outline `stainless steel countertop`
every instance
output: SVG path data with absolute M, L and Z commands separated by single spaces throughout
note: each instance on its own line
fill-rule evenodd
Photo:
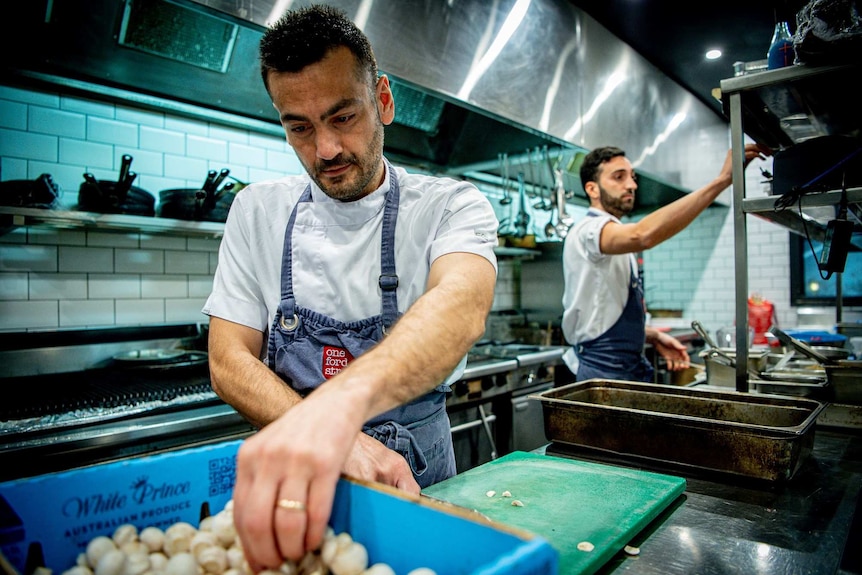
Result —
M 691 575 L 718 575 L 744 573 L 773 574 L 839 574 L 862 573 L 862 516 L 862 434 L 852 430 L 817 428 L 812 454 L 789 482 L 774 484 L 714 478 L 708 475 L 694 476 L 670 469 L 654 470 L 687 478 L 686 491 L 679 501 L 651 524 L 630 544 L 641 549 L 638 557 L 629 557 L 621 552 L 599 571 L 600 575 L 628 573 L 643 575 Z M 541 449 L 549 455 L 587 459 L 591 458 L 552 446 Z M 591 459 L 618 465 L 632 465 L 621 458 L 611 460 Z

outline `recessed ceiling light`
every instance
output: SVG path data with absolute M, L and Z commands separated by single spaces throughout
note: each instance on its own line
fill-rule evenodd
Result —
M 710 60 L 714 60 L 719 58 L 723 55 L 722 54 L 721 50 L 717 49 L 712 49 L 707 51 L 705 55 L 706 59 Z

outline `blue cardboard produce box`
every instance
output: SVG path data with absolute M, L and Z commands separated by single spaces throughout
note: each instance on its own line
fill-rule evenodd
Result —
M 233 441 L 0 483 L 0 554 L 23 575 L 38 564 L 50 568 L 58 575 L 72 566 L 89 541 L 100 534 L 110 536 L 121 524 L 130 523 L 141 529 L 147 526 L 167 527 L 181 521 L 197 526 L 202 517 L 219 512 L 231 498 L 235 475 L 235 458 L 241 441 Z M 412 496 L 384 486 L 342 479 L 338 483 L 330 524 L 336 533 L 347 531 L 367 548 L 370 562 L 386 562 L 400 575 L 420 566 L 434 569 L 439 575 L 556 574 L 559 554 L 544 539 L 516 529 L 490 523 L 469 510 Z

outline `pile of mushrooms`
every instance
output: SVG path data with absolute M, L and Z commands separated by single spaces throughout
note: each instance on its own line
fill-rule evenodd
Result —
M 77 558 L 76 565 L 64 571 L 62 575 L 253 575 L 245 558 L 233 523 L 232 502 L 228 502 L 224 510 L 201 521 L 198 529 L 186 522 L 178 522 L 163 530 L 157 527 L 147 527 L 139 531 L 134 525 L 125 524 L 118 527 L 111 537 L 97 535 Z M 277 570 L 262 571 L 260 575 L 395 575 L 394 570 L 384 562 L 370 565 L 366 548 L 347 533 L 336 534 L 329 528 L 322 545 L 317 551 L 307 553 L 299 562 L 287 561 Z M 416 568 L 406 575 L 436 575 L 433 570 L 426 568 Z M 41 575 L 51 575 L 44 568 Z

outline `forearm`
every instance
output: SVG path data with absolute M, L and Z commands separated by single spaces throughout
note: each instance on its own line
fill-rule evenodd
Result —
M 444 380 L 479 337 L 484 333 L 485 320 L 492 304 L 495 278 L 493 266 L 481 257 L 467 254 L 451 254 L 443 258 L 467 258 L 472 264 L 447 271 L 444 281 L 434 285 L 410 307 L 380 344 L 354 361 L 336 377 L 329 381 L 323 388 L 340 388 L 353 397 L 367 419 L 422 395 Z
M 678 200 L 647 215 L 633 225 L 632 236 L 638 244 L 638 251 L 652 248 L 678 233 L 694 221 L 731 183 L 730 177 L 719 176 L 705 186 L 687 194 Z
M 252 424 L 259 428 L 266 425 L 280 416 L 292 406 L 301 400 L 300 396 L 287 385 L 257 357 L 263 340 L 261 333 L 217 318 L 211 318 L 209 343 L 211 383 L 214 391 L 227 403 L 233 407 Z
M 651 345 L 656 342 L 661 332 L 660 332 L 654 328 L 647 326 L 645 329 L 645 339 L 646 343 Z

